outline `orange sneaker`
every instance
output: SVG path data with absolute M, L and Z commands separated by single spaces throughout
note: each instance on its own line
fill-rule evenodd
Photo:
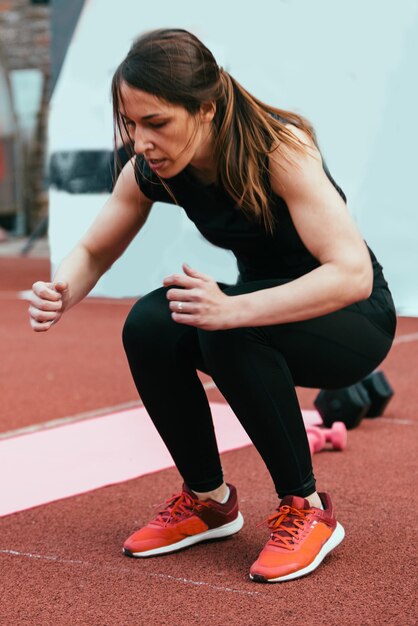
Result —
M 128 538 L 125 542 L 123 548 L 123 553 L 128 556 L 135 557 L 149 557 L 173 552 L 204 541 L 223 538 L 237 533 L 243 526 L 243 518 L 238 509 L 237 493 L 235 487 L 229 484 L 230 493 L 228 501 L 222 504 L 210 499 L 204 501 L 198 500 L 196 496 L 187 486 L 183 484 L 183 491 L 167 500 L 164 507 L 158 513 L 156 518 Z
M 296 496 L 287 496 L 283 498 L 279 507 L 266 521 L 271 533 L 269 540 L 250 570 L 250 579 L 259 582 L 282 582 L 300 577 L 309 574 L 318 567 L 326 555 L 342 541 L 345 533 L 343 527 L 336 521 L 333 507 L 330 497 L 327 493 L 319 493 L 324 510 L 311 506 L 306 499 Z

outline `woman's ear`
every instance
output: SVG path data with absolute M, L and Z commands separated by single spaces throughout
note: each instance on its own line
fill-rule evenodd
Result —
M 215 101 L 211 102 L 203 103 L 200 108 L 200 118 L 202 122 L 211 122 L 213 119 L 215 115 L 216 111 L 216 102 Z

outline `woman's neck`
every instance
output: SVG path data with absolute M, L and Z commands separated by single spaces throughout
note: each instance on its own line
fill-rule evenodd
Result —
M 201 182 L 205 184 L 216 182 L 217 176 L 217 164 L 214 155 L 214 138 L 211 128 L 204 138 L 203 138 L 190 163 L 189 168 L 193 175 L 195 177 Z

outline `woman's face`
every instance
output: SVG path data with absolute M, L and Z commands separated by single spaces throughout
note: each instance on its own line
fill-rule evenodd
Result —
M 174 176 L 184 169 L 187 165 L 201 164 L 202 159 L 207 151 L 207 145 L 210 134 L 211 122 L 213 115 L 209 115 L 203 111 L 195 115 L 190 114 L 183 106 L 170 103 L 146 92 L 134 88 L 123 82 L 120 89 L 123 103 L 120 107 L 120 113 L 124 120 L 131 139 L 134 143 L 135 154 L 143 154 L 152 169 L 162 178 L 169 178 Z

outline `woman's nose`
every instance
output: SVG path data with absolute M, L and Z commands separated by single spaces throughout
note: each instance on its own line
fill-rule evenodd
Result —
M 153 148 L 152 144 L 143 133 L 136 131 L 134 139 L 134 149 L 136 154 L 142 154 L 147 150 L 149 150 Z

